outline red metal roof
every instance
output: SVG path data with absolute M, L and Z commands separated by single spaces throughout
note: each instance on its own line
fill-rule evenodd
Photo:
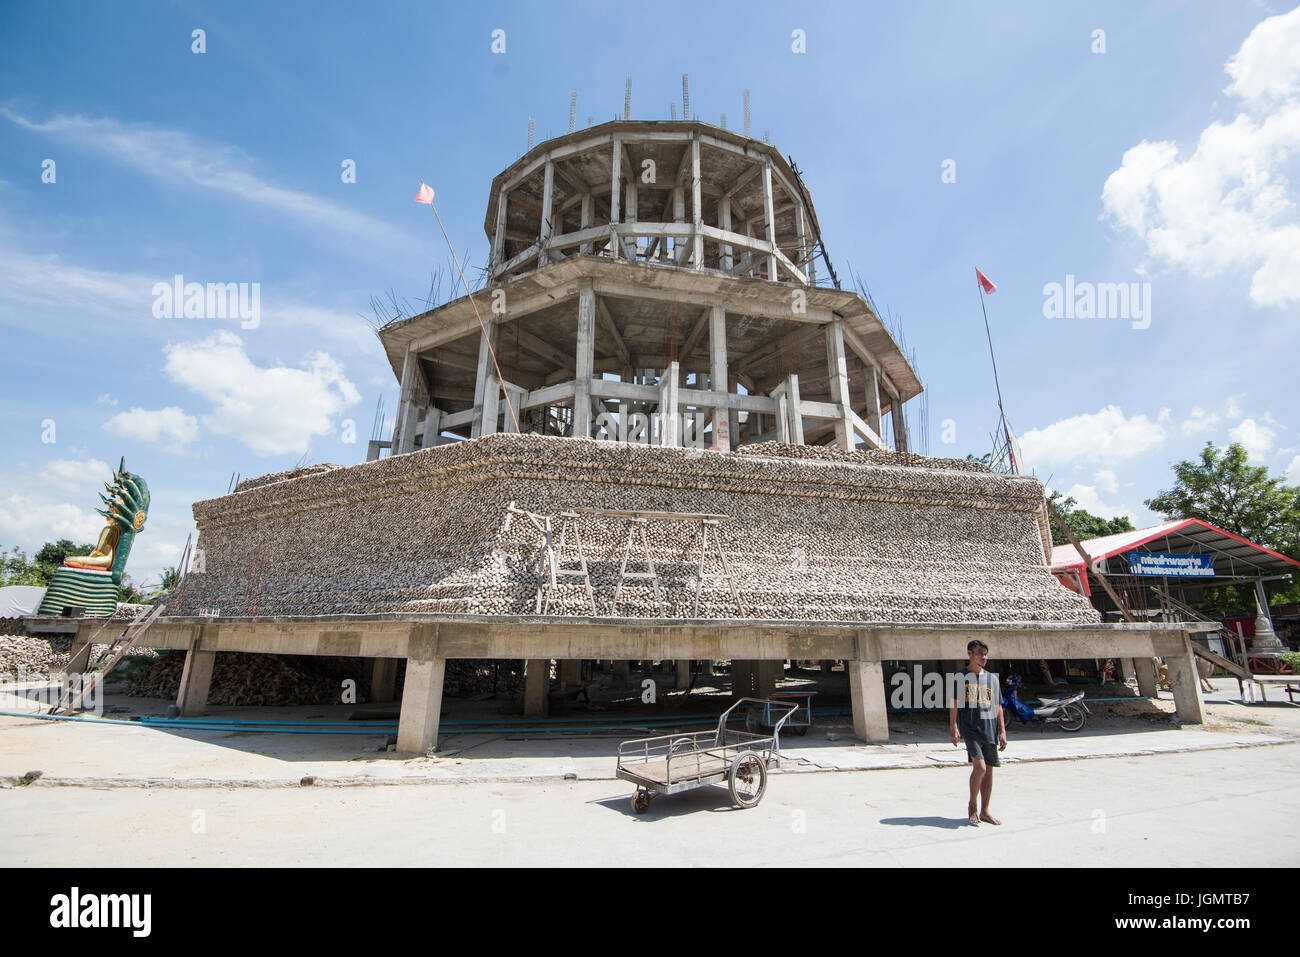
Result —
M 1236 577 L 1235 572 L 1240 571 L 1249 578 L 1262 572 L 1286 573 L 1300 567 L 1299 562 L 1198 519 L 1184 519 L 1132 531 L 1085 540 L 1080 543 L 1095 562 L 1110 558 L 1160 539 L 1169 539 L 1163 550 L 1186 553 L 1204 551 L 1215 555 L 1218 572 L 1217 558 L 1226 558 L 1232 573 L 1221 577 Z M 1066 544 L 1053 547 L 1051 566 L 1052 572 L 1083 568 L 1084 561 L 1072 544 Z

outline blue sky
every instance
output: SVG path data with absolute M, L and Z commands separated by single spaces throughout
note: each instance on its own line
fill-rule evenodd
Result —
M 236 3 L 5 3 L 0 11 L 0 414 L 0 547 L 35 548 L 48 538 L 95 539 L 94 487 L 121 455 L 153 488 L 152 515 L 128 569 L 139 581 L 175 560 L 191 527 L 190 503 L 225 492 L 232 471 L 251 476 L 309 461 L 361 462 L 379 394 L 393 409 L 397 385 L 364 319 L 371 294 L 422 296 L 448 252 L 428 210 L 410 202 L 420 177 L 434 185 L 446 229 L 474 266 L 488 254 L 482 224 L 489 180 L 526 148 L 528 116 L 536 116 L 538 139 L 565 132 L 570 89 L 579 90 L 579 124 L 621 114 L 624 76 L 633 75 L 633 118 L 666 118 L 689 72 L 693 113 L 740 126 L 743 89 L 751 90 L 753 130 L 798 161 L 814 198 L 829 253 L 843 276 L 852 267 L 903 326 L 929 394 L 929 453 L 984 453 L 998 417 L 972 268 L 979 265 L 1000 288 L 987 300 L 1007 408 L 1030 468 L 1094 510 L 1154 521 L 1141 502 L 1169 484 L 1171 462 L 1194 455 L 1205 441 L 1245 440 L 1254 460 L 1300 484 L 1300 424 L 1294 368 L 1300 285 L 1300 10 L 1263 3 L 1088 3 L 750 4 L 746 9 L 660 2 L 649 18 L 610 4 Z M 152 286 L 179 273 L 188 281 L 260 284 L 260 322 L 155 317 Z M 1150 283 L 1149 320 L 1046 317 L 1045 285 L 1075 283 Z M 491 52 L 493 29 L 506 31 L 506 53 Z M 192 52 L 194 29 L 205 30 L 205 53 Z M 340 164 L 351 159 L 357 181 L 343 183 Z M 806 36 L 806 53 L 792 51 L 793 30 Z

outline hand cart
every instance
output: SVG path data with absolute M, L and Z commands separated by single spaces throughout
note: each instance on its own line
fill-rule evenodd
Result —
M 765 792 L 768 767 L 779 765 L 779 730 L 798 707 L 795 703 L 743 697 L 721 714 L 716 730 L 673 734 L 625 741 L 619 745 L 616 774 L 620 778 L 634 783 L 637 788 L 630 804 L 636 813 L 645 813 L 655 794 L 673 794 L 712 784 L 727 783 L 733 801 L 740 809 L 757 806 Z M 761 708 L 774 719 L 771 734 L 759 734 L 726 728 L 732 713 L 743 706 Z
M 750 707 L 745 715 L 746 730 L 752 733 L 760 733 L 763 729 L 775 727 L 770 704 L 794 703 L 797 708 L 789 717 L 785 727 L 791 733 L 797 736 L 805 736 L 812 723 L 812 696 L 819 692 L 813 691 L 773 692 L 771 700 L 762 707 Z

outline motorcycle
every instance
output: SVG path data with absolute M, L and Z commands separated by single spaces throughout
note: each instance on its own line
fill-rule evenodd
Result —
M 1082 691 L 1064 698 L 1047 698 L 1026 702 L 1019 699 L 1019 677 L 1013 675 L 1007 681 L 1003 691 L 1002 702 L 1005 709 L 1018 717 L 1022 724 L 1027 724 L 1032 720 L 1040 721 L 1040 729 L 1045 731 L 1048 724 L 1058 724 L 1063 731 L 1072 732 L 1080 730 L 1085 724 L 1087 715 L 1091 713 L 1084 700 L 1085 695 Z

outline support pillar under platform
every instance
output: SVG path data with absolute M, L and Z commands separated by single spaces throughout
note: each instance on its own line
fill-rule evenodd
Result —
M 1134 662 L 1138 687 L 1140 696 L 1154 699 L 1158 697 L 1158 676 L 1154 660 L 1150 658 L 1136 658 Z
M 1163 659 L 1168 670 L 1174 698 L 1177 716 L 1182 723 L 1200 724 L 1204 723 L 1204 710 L 1196 664 L 1189 644 L 1185 651 L 1163 655 Z
M 176 705 L 182 717 L 197 716 L 205 713 L 215 662 L 216 652 L 199 650 L 196 638 L 186 654 Z
M 391 658 L 375 658 L 372 662 L 370 683 L 369 702 L 392 702 L 395 697 L 395 685 L 398 660 Z
M 433 658 L 426 661 L 408 657 L 401 702 L 397 740 L 397 752 L 421 754 L 436 749 L 440 718 L 446 658 Z
M 676 690 L 686 690 L 690 688 L 691 672 L 691 659 L 678 659 L 676 662 Z
M 882 664 L 878 661 L 861 661 L 849 660 L 844 663 L 849 673 L 851 703 L 855 735 L 860 739 L 872 743 L 883 743 L 889 740 L 888 718 Z
M 783 673 L 783 660 L 742 660 L 732 660 L 731 678 L 733 697 L 768 698 L 776 689 L 777 682 Z
M 524 717 L 543 717 L 547 714 L 550 677 L 550 659 L 528 659 L 525 676 Z
M 631 662 L 628 660 L 614 660 L 612 663 L 612 673 L 616 684 L 623 686 L 629 685 L 631 678 Z

